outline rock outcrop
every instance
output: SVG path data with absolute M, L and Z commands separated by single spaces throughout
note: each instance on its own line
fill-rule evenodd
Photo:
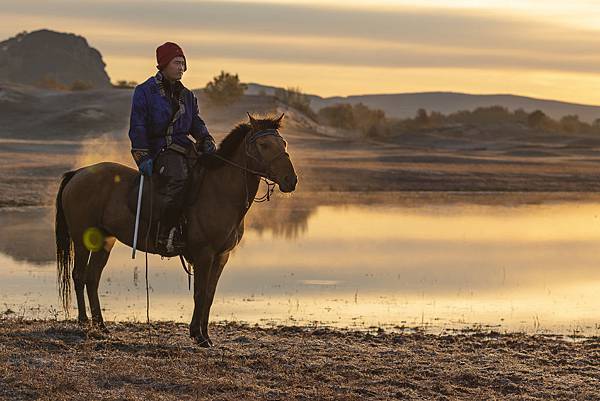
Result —
M 110 78 L 105 70 L 105 64 L 99 51 L 89 46 L 87 40 L 82 36 L 43 29 L 28 33 L 23 32 L 0 43 L 0 76 L 4 80 L 18 83 L 36 85 L 53 85 L 69 87 L 80 85 L 90 88 L 107 88 L 111 86 Z

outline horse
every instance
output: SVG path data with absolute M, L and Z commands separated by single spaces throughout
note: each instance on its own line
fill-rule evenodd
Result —
M 244 219 L 257 193 L 261 178 L 267 178 L 273 181 L 284 194 L 295 190 L 298 179 L 287 148 L 287 143 L 279 132 L 284 113 L 280 117 L 255 118 L 247 112 L 250 122 L 239 122 L 223 140 L 214 154 L 201 154 L 192 168 L 189 186 L 191 196 L 183 210 L 186 220 L 184 227 L 186 246 L 183 255 L 193 268 L 193 289 L 194 309 L 189 328 L 190 337 L 203 347 L 213 347 L 208 331 L 208 319 L 218 280 L 234 248 L 240 241 L 244 232 Z M 59 294 L 68 317 L 71 295 L 71 276 L 75 287 L 79 324 L 88 324 L 84 293 L 86 289 L 92 318 L 91 324 L 106 332 L 98 295 L 98 287 L 102 272 L 107 263 L 116 239 L 132 248 L 135 214 L 127 205 L 129 193 L 139 176 L 137 171 L 120 163 L 102 162 L 64 173 L 56 197 L 55 231 L 57 258 L 57 275 Z M 102 232 L 100 247 L 91 248 L 84 238 L 91 229 Z M 154 241 L 143 240 L 143 233 L 135 249 L 158 254 Z M 150 232 L 147 220 L 141 220 L 139 227 L 139 233 Z

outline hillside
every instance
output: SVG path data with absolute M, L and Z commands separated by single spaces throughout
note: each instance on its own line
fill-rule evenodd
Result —
M 119 137 L 126 137 L 129 123 L 132 93 L 133 89 L 99 89 L 83 91 L 54 91 L 41 89 L 26 85 L 0 81 L 0 138 L 27 139 L 75 140 L 93 137 L 103 134 L 113 134 Z M 247 95 L 233 105 L 226 108 L 209 108 L 201 90 L 194 90 L 199 99 L 202 117 L 212 131 L 229 131 L 235 123 L 247 119 L 246 112 L 267 114 L 276 112 L 277 105 L 275 99 L 269 96 Z
M 369 107 L 383 110 L 388 117 L 401 118 L 413 117 L 418 109 L 422 108 L 431 111 L 436 111 L 447 114 L 463 110 L 472 110 L 479 107 L 486 107 L 498 105 L 513 110 L 521 108 L 528 112 L 540 110 L 556 120 L 566 115 L 575 114 L 579 116 L 582 121 L 592 122 L 600 117 L 600 106 L 578 104 L 506 94 L 478 95 L 448 92 L 423 92 L 421 93 L 374 94 L 350 96 L 323 97 L 316 95 L 309 95 L 311 106 L 315 111 L 332 104 L 347 103 L 353 104 L 362 103 Z M 247 93 L 252 94 L 264 93 L 273 94 L 279 88 L 253 83 L 249 83 Z
M 90 136 L 118 130 L 124 130 L 128 123 L 131 101 L 131 90 L 103 89 L 83 91 L 55 91 L 39 89 L 31 86 L 0 81 L 0 137 L 7 138 L 32 139 L 71 139 L 75 140 Z

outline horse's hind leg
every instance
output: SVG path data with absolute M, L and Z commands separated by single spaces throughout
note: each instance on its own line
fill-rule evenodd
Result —
M 92 253 L 87 270 L 86 283 L 86 288 L 92 316 L 92 323 L 101 329 L 106 332 L 109 331 L 105 327 L 101 310 L 98 293 L 99 282 L 103 270 L 109 258 L 111 249 L 114 244 L 115 240 L 114 238 L 107 238 L 105 246 L 102 250 Z
M 86 306 L 85 302 L 84 289 L 86 281 L 86 268 L 89 252 L 83 245 L 76 245 L 74 251 L 75 251 L 74 264 L 72 276 L 76 293 L 78 313 L 78 321 L 80 324 L 84 324 L 88 322 L 88 318 L 86 312 Z

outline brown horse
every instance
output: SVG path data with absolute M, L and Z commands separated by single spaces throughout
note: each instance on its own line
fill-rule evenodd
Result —
M 278 118 L 256 119 L 249 115 L 249 123 L 240 123 L 224 138 L 215 154 L 201 156 L 193 169 L 190 181 L 193 197 L 185 208 L 187 245 L 184 255 L 194 268 L 194 309 L 190 327 L 190 336 L 203 346 L 212 346 L 208 331 L 209 314 L 218 280 L 232 250 L 241 240 L 244 230 L 244 218 L 257 192 L 261 176 L 274 180 L 281 192 L 293 192 L 297 183 L 297 176 L 287 151 L 287 143 L 278 133 L 283 114 Z M 56 234 L 58 281 L 64 308 L 68 310 L 70 303 L 70 286 L 71 266 L 77 301 L 79 323 L 88 323 L 85 306 L 84 289 L 86 289 L 92 316 L 92 323 L 105 330 L 98 295 L 99 280 L 116 239 L 132 247 L 135 215 L 127 206 L 129 193 L 139 173 L 133 169 L 117 163 L 104 162 L 65 173 L 56 198 Z M 153 242 L 143 240 L 148 228 L 146 221 L 140 221 L 138 250 L 156 253 Z M 103 234 L 99 249 L 86 246 L 83 235 L 91 228 Z

